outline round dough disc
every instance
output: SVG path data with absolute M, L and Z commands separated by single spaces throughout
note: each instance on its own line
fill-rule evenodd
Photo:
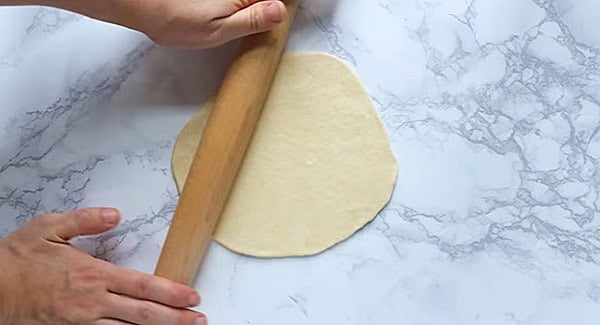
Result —
M 214 236 L 217 241 L 235 252 L 258 257 L 281 257 L 310 255 L 318 253 L 347 238 L 374 218 L 390 199 L 397 173 L 396 161 L 391 151 L 387 135 L 370 98 L 358 79 L 344 63 L 330 55 L 320 54 L 286 54 L 283 58 L 245 159 Z M 202 110 L 191 119 L 181 132 L 176 142 L 172 162 L 175 179 L 180 191 L 183 186 L 211 106 L 209 102 Z

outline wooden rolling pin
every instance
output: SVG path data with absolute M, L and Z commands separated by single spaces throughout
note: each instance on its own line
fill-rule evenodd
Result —
M 285 0 L 289 17 L 272 31 L 248 37 L 242 40 L 239 54 L 234 60 L 222 84 L 192 164 L 155 271 L 156 275 L 189 285 L 193 284 L 198 270 L 235 180 L 244 157 L 273 80 L 296 12 L 299 4 L 299 0 Z

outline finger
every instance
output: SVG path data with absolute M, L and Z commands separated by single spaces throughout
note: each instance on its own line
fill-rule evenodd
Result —
M 98 234 L 106 231 L 114 227 L 119 222 L 119 214 L 118 210 L 110 208 L 86 208 L 60 214 L 50 214 L 40 216 L 38 221 L 41 226 L 46 229 L 46 239 L 50 240 L 63 242 L 77 236 Z
M 207 325 L 206 315 L 190 310 L 173 308 L 150 301 L 144 300 L 140 300 L 125 296 L 115 294 L 111 294 L 108 298 L 108 305 L 109 309 L 106 317 L 136 324 L 153 325 L 174 324 Z
M 219 19 L 217 23 L 221 23 L 220 34 L 221 42 L 227 42 L 234 39 L 248 35 L 270 30 L 287 18 L 287 11 L 285 5 L 280 1 L 260 1 L 236 12 L 230 16 Z
M 213 7 L 216 11 L 212 13 L 217 17 L 225 17 L 230 16 L 236 12 L 259 2 L 272 1 L 274 0 L 229 0 L 231 1 L 220 2 L 218 6 Z
M 128 322 L 112 319 L 108 319 L 104 318 L 104 319 L 97 320 L 92 323 L 94 325 L 126 325 L 133 324 Z
M 117 268 L 115 267 L 109 283 L 107 287 L 111 292 L 145 300 L 153 301 L 165 305 L 173 307 L 182 308 L 197 306 L 200 302 L 200 296 L 195 290 L 179 283 L 133 270 Z

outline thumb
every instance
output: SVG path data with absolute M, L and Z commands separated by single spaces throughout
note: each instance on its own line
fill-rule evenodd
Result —
M 119 222 L 120 214 L 118 210 L 110 208 L 86 208 L 60 214 L 56 214 L 41 216 L 46 219 L 41 223 L 46 227 L 47 239 L 52 241 L 65 242 L 77 236 L 98 234 L 106 231 L 114 227 Z
M 222 27 L 222 41 L 227 42 L 231 40 L 252 34 L 268 31 L 272 29 L 287 18 L 287 11 L 285 5 L 282 1 L 263 1 L 259 2 L 240 10 L 229 16 L 221 19 Z

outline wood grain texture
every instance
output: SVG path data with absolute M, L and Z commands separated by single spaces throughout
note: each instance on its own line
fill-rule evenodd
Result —
M 285 0 L 289 15 L 288 19 L 271 32 L 250 36 L 242 40 L 240 51 L 230 68 L 217 95 L 215 104 L 192 164 L 155 271 L 156 275 L 189 285 L 193 284 L 201 262 L 205 254 L 218 221 L 242 163 L 253 133 L 273 80 L 300 0 Z

